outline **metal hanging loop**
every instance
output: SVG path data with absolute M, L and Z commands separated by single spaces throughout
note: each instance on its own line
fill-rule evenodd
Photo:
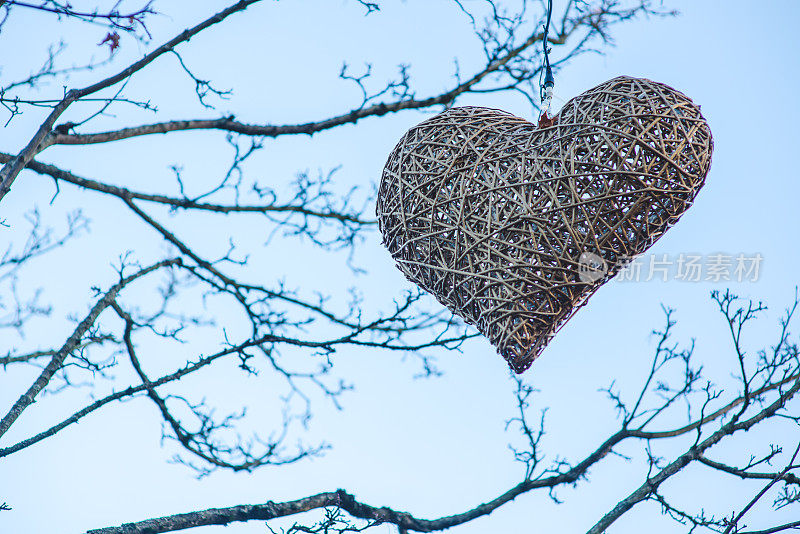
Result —
M 549 58 L 548 37 L 552 14 L 552 0 L 549 0 L 548 5 L 546 22 L 543 35 L 543 64 L 544 80 L 540 82 L 540 89 L 541 109 L 540 122 L 543 120 L 549 120 L 549 114 L 553 96 L 553 92 L 555 81 Z

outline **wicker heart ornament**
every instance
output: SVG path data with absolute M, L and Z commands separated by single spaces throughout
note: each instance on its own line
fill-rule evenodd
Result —
M 700 110 L 689 98 L 669 86 L 644 79 L 618 76 L 570 100 L 556 116 L 552 126 L 543 128 L 496 109 L 473 107 L 452 108 L 410 129 L 391 153 L 384 169 L 378 195 L 377 214 L 383 241 L 404 274 L 485 335 L 518 374 L 527 369 L 559 329 L 603 283 L 618 272 L 625 263 L 651 246 L 691 205 L 709 170 L 713 145 L 711 131 Z

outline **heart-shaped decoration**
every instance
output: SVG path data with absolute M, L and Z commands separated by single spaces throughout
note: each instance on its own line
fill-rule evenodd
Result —
M 667 86 L 645 79 L 617 77 L 570 100 L 556 116 L 553 125 L 543 128 L 499 110 L 475 107 L 452 108 L 412 128 L 405 134 L 386 162 L 378 194 L 377 215 L 384 242 L 404 274 L 485 335 L 518 374 L 527 369 L 557 331 L 598 288 L 630 260 L 650 247 L 689 208 L 708 174 L 713 146 L 711 131 L 700 110 L 687 96 Z

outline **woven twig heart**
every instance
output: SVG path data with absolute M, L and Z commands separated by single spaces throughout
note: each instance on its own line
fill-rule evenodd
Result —
M 649 248 L 691 205 L 709 170 L 713 143 L 710 128 L 691 99 L 668 86 L 645 79 L 618 77 L 571 99 L 557 115 L 553 126 L 541 129 L 530 122 L 498 110 L 474 107 L 451 108 L 409 130 L 388 158 L 378 193 L 377 215 L 384 242 L 403 273 L 484 334 L 518 374 L 529 367 L 555 333 L 606 280 L 618 272 L 625 262 Z M 588 257 L 606 266 L 596 276 L 581 276 L 580 268 Z

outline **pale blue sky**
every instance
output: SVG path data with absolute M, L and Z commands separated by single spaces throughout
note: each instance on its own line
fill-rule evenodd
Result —
M 144 398 L 111 408 L 38 445 L 0 461 L 0 497 L 15 508 L 0 515 L 0 533 L 71 532 L 203 508 L 292 499 L 342 486 L 370 504 L 391 506 L 428 518 L 460 512 L 492 498 L 520 480 L 522 467 L 512 462 L 503 422 L 514 413 L 507 367 L 486 341 L 468 342 L 462 354 L 438 354 L 443 378 L 412 381 L 416 366 L 395 354 L 345 349 L 335 355 L 338 372 L 353 379 L 357 390 L 344 397 L 342 413 L 320 400 L 310 427 L 310 436 L 330 442 L 334 448 L 321 458 L 278 469 L 265 468 L 252 474 L 217 473 L 198 482 L 186 468 L 166 463 L 176 450 L 170 445 L 159 449 L 159 418 Z M 759 282 L 730 285 L 742 295 L 766 301 L 772 309 L 753 332 L 753 342 L 772 342 L 775 322 L 799 283 L 800 178 L 796 163 L 800 106 L 797 100 L 800 3 L 793 1 L 664 1 L 683 13 L 677 18 L 643 20 L 615 28 L 616 45 L 605 57 L 584 56 L 557 74 L 556 94 L 562 101 L 620 73 L 646 77 L 672 85 L 699 102 L 715 136 L 715 153 L 710 175 L 693 208 L 649 251 L 658 254 L 760 253 L 764 258 Z M 478 53 L 462 14 L 447 1 L 384 2 L 382 11 L 365 18 L 356 1 L 319 2 L 264 2 L 190 42 L 181 53 L 199 73 L 235 93 L 220 109 L 234 110 L 243 122 L 298 123 L 338 113 L 357 104 L 358 92 L 336 78 L 343 59 L 355 66 L 372 61 L 378 79 L 391 75 L 397 63 L 409 63 L 418 95 L 438 92 L 449 83 L 453 58 Z M 599 291 L 557 336 L 525 376 L 538 389 L 533 411 L 548 405 L 549 432 L 544 444 L 547 455 L 579 459 L 615 429 L 613 408 L 597 390 L 615 381 L 632 395 L 649 363 L 653 329 L 662 325 L 661 303 L 677 308 L 678 336 L 697 338 L 697 357 L 710 373 L 725 379 L 735 367 L 724 326 L 707 294 L 725 284 L 670 282 L 610 283 Z M 132 248 L 144 262 L 161 257 L 166 249 L 113 201 L 65 187 L 51 207 L 52 182 L 24 172 L 3 204 L 2 217 L 12 222 L 36 204 L 53 225 L 77 205 L 93 220 L 92 234 L 33 267 L 22 283 L 24 289 L 45 284 L 57 318 L 85 312 L 92 285 L 109 285 L 115 275 L 109 264 Z M 86 176 L 150 191 L 172 186 L 169 164 L 182 163 L 185 176 L 208 177 L 228 164 L 221 134 L 189 133 L 147 137 L 96 147 L 52 147 L 38 157 Z M 342 167 L 338 178 L 343 189 L 355 184 L 367 188 L 378 178 L 386 157 L 404 131 L 427 115 L 407 112 L 316 135 L 269 140 L 247 168 L 282 188 L 298 170 Z M 612 458 L 591 471 L 588 483 L 558 491 L 565 503 L 557 506 L 544 494 L 526 494 L 489 516 L 454 530 L 459 533 L 583 532 L 644 479 L 642 465 Z M 354 279 L 341 258 L 322 260 L 311 251 L 281 242 L 253 259 L 252 272 L 323 290 L 354 282 L 365 292 L 367 309 L 381 309 L 409 286 L 372 232 L 359 255 L 369 272 Z M 63 35 L 77 57 L 96 49 L 97 36 L 60 26 L 45 16 L 21 14 L 0 33 L 0 61 L 3 80 L 23 76 L 42 55 L 42 44 Z M 270 399 L 275 384 L 265 377 L 244 379 L 230 366 L 205 374 L 187 385 L 218 405 L 235 409 L 241 401 L 253 406 L 253 426 L 267 426 L 275 416 Z M 177 74 L 174 58 L 166 57 L 132 79 L 129 94 L 154 101 L 164 120 L 206 114 L 193 99 L 191 84 Z M 204 218 L 175 217 L 175 230 L 210 256 L 225 250 L 228 234 L 246 246 L 264 241 L 259 218 Z M 667 484 L 679 504 L 727 514 L 750 498 L 734 480 L 720 486 L 694 466 Z M 83 405 L 86 391 L 49 398 L 30 409 L 6 437 L 10 443 Z M 153 20 L 155 43 L 217 10 L 223 2 L 201 2 L 188 9 L 156 4 L 170 15 Z M 612 527 L 614 533 L 671 533 L 679 530 L 651 504 L 643 504 Z M 0 131 L 0 150 L 14 152 L 26 142 L 45 113 L 33 109 Z M 459 103 L 501 108 L 521 116 L 533 115 L 528 103 L 516 95 L 470 95 Z M 45 346 L 65 337 L 69 322 L 50 321 L 35 324 L 25 343 Z M 18 370 L 0 377 L 0 407 L 15 399 L 32 373 Z M 96 130 L 153 120 L 151 115 L 120 108 L 117 118 L 97 121 Z M 260 521 L 196 532 L 264 533 Z M 16 224 L 0 233 L 0 249 L 7 239 L 19 239 L 25 227 Z M 123 40 L 122 59 L 137 57 L 141 50 Z M 720 451 L 734 461 L 747 459 L 723 444 Z M 620 447 L 622 453 L 641 454 L 639 444 Z M 0 337 L 0 351 L 20 340 Z M 148 365 L 171 365 L 162 354 Z M 60 87 L 49 87 L 42 95 L 60 95 Z M 185 350 L 203 350 L 200 338 Z M 785 510 L 775 520 L 792 518 Z

